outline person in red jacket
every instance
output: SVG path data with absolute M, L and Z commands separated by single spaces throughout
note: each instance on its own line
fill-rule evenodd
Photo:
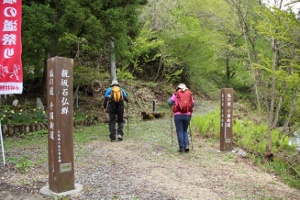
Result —
M 183 153 L 184 152 L 189 152 L 189 143 L 190 145 L 188 134 L 188 128 L 191 118 L 193 110 L 194 105 L 194 101 L 192 93 L 189 90 L 184 83 L 180 83 L 177 87 L 175 92 L 168 100 L 168 102 L 169 106 L 173 106 L 174 120 L 176 129 L 179 148 L 179 152 Z M 186 103 L 186 105 L 182 104 Z

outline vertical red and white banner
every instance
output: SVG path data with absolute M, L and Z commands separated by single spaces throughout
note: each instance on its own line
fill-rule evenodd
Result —
M 1 0 L 0 7 L 0 94 L 21 94 L 23 90 L 23 75 L 21 55 L 22 55 L 21 29 L 22 21 L 22 0 Z

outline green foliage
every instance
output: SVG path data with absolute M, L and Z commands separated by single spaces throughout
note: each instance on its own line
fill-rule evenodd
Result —
M 156 33 L 149 28 L 149 22 L 146 21 L 137 37 L 133 39 L 132 37 L 130 40 L 130 48 L 124 53 L 124 57 L 119 62 L 120 66 L 117 70 L 118 78 L 125 79 L 132 79 L 138 77 L 141 79 L 146 80 L 160 79 L 166 75 L 160 71 L 159 61 L 161 56 L 159 49 L 163 44 L 163 40 L 157 38 Z M 147 74 L 144 73 L 147 71 Z
M 22 135 L 22 138 L 28 139 L 29 136 L 31 140 L 36 138 L 37 139 L 41 137 L 44 137 L 48 135 L 48 131 L 46 128 L 45 130 L 41 130 L 27 133 Z
M 87 115 L 83 112 L 77 111 L 78 112 L 73 112 L 73 120 L 75 121 L 79 121 L 87 119 Z
M 96 68 L 84 66 L 75 66 L 74 69 L 73 81 L 74 87 L 91 86 L 92 82 L 95 80 L 109 80 L 109 73 L 104 73 L 100 71 Z
M 22 118 L 21 114 L 22 116 L 22 110 L 19 111 L 21 112 L 16 112 L 13 110 L 12 109 L 10 114 L 11 116 L 11 120 L 12 124 L 19 124 L 21 122 Z
M 225 160 L 226 162 L 234 160 L 234 155 L 230 154 L 228 154 L 225 158 Z
M 23 157 L 16 158 L 14 157 L 10 157 L 8 158 L 8 162 L 9 162 L 15 165 L 17 170 L 19 171 L 17 172 L 23 173 L 29 171 L 32 166 L 33 166 L 33 162 L 29 159 L 25 157 L 21 156 Z
M 47 117 L 46 112 L 44 110 L 38 109 L 33 109 L 33 114 L 34 112 L 33 119 L 35 122 L 36 123 L 44 123 L 46 121 Z
M 235 119 L 233 123 L 233 139 L 237 146 L 244 148 L 256 155 L 263 155 L 266 153 L 266 149 L 268 142 L 267 132 L 268 126 L 264 124 L 256 124 L 251 121 L 246 119 L 242 120 Z M 200 116 L 194 116 L 191 121 L 191 125 L 196 133 L 200 133 L 203 137 L 219 139 L 220 125 L 220 113 L 219 109 L 214 111 Z M 271 131 L 272 145 L 272 153 L 275 154 L 279 152 L 284 150 L 288 151 L 292 147 L 288 145 L 289 138 L 276 129 Z
M 191 127 L 193 127 L 194 132 L 199 133 L 204 137 L 207 138 L 213 138 L 217 139 L 219 138 L 220 122 L 220 110 L 215 110 L 215 111 L 199 116 L 193 116 L 193 117 L 191 121 Z
M 291 166 L 286 159 L 280 158 L 275 158 L 274 162 L 272 162 L 272 164 L 268 166 L 272 172 L 275 172 L 281 176 L 284 181 L 284 182 L 288 183 L 291 187 L 298 188 L 300 188 L 300 166 L 298 165 Z
M 119 80 L 131 80 L 135 79 L 135 78 L 132 73 L 130 73 L 128 69 L 125 67 L 120 67 L 122 68 L 117 68 L 117 76 Z
M 64 195 L 60 196 L 56 196 L 55 195 L 54 200 L 70 200 L 70 197 L 66 196 L 62 196 Z
M 28 110 L 24 110 L 22 114 L 22 124 L 29 125 L 27 124 L 31 124 L 33 123 L 32 118 L 33 120 L 33 115 L 36 115 L 34 114 L 30 114 L 32 113 Z M 39 121 L 42 121 L 42 119 L 44 123 L 45 122 L 45 118 L 44 118 L 45 116 L 43 115 L 43 118 L 40 118 Z
M 49 1 L 24 1 L 23 6 L 22 33 L 23 53 L 22 57 L 24 70 L 24 85 L 30 85 L 45 80 L 44 73 L 46 65 L 46 60 L 51 57 L 58 56 L 73 58 L 78 65 L 83 66 L 108 66 L 111 52 L 106 48 L 112 40 L 115 44 L 115 53 L 117 60 L 126 60 L 126 55 L 128 51 L 130 41 L 138 35 L 140 28 L 138 21 L 138 15 L 140 6 L 146 3 L 146 0 L 135 0 L 126 2 L 122 1 L 104 1 L 100 0 L 90 1 L 73 0 L 67 1 L 57 1 L 51 0 Z M 123 77 L 129 77 L 126 73 Z M 81 81 L 78 85 L 82 85 Z
M 291 121 L 293 122 L 293 126 L 295 130 L 299 129 L 297 128 L 300 127 L 300 99 L 297 99 L 295 104 L 295 108 L 292 114 L 292 118 Z
M 44 60 L 47 56 L 45 52 L 52 46 L 54 46 L 51 38 L 55 35 L 53 31 L 55 25 L 52 20 L 55 19 L 55 11 L 45 4 L 33 3 L 28 4 L 24 4 L 22 12 L 23 12 L 22 21 L 22 47 L 23 49 L 22 54 L 22 58 L 24 70 L 24 81 L 38 77 L 42 76 L 42 70 L 44 66 Z
M 251 152 L 256 155 L 260 155 L 263 156 L 266 152 L 266 150 L 268 142 L 268 138 L 267 134 L 268 126 L 264 124 L 256 124 L 249 120 L 246 119 L 242 120 L 236 120 L 234 121 L 233 130 L 233 138 L 237 145 L 244 148 L 247 148 L 249 152 Z M 291 147 L 288 145 L 289 139 L 289 138 L 283 134 L 278 130 L 272 130 L 271 132 L 272 146 L 272 153 L 275 154 L 283 150 L 287 150 Z
M 12 124 L 14 125 L 21 124 L 25 125 L 37 123 L 46 123 L 47 121 L 47 116 L 45 111 L 40 109 L 32 108 L 17 109 L 11 106 L 5 105 L 0 107 L 0 116 L 1 124 L 3 125 Z
M 282 123 L 289 122 L 290 118 L 289 117 L 294 108 L 294 101 L 296 101 L 299 88 L 300 79 L 299 76 L 299 47 L 298 43 L 299 39 L 300 24 L 294 13 L 281 10 L 275 7 L 270 10 L 265 8 L 261 8 L 258 13 L 265 18 L 257 23 L 257 29 L 259 33 L 271 41 L 268 46 L 273 51 L 267 51 L 259 53 L 259 62 L 255 66 L 259 73 L 261 83 L 259 90 L 261 95 L 265 98 L 264 102 L 270 102 L 265 106 L 267 111 L 269 106 L 268 119 L 275 119 L 269 123 L 269 127 L 275 126 L 272 124 L 279 124 L 276 120 L 275 114 L 272 110 L 279 109 L 281 114 L 278 120 Z
M 252 159 L 254 163 L 260 165 L 265 166 L 269 170 L 278 174 L 290 185 L 297 188 L 300 188 L 299 181 L 300 177 L 299 175 L 300 169 L 299 165 L 295 164 L 293 165 L 288 163 L 298 163 L 296 162 L 290 162 L 292 159 L 291 155 L 295 152 L 295 146 L 289 146 L 289 137 L 281 133 L 279 130 L 275 129 L 271 131 L 272 148 L 271 151 L 274 156 L 272 162 L 265 157 L 267 151 L 267 147 L 269 139 L 267 133 L 268 126 L 265 124 L 257 124 L 247 119 L 241 120 L 235 119 L 233 125 L 233 140 L 235 145 L 241 148 L 246 150 L 248 152 L 247 156 Z M 205 138 L 217 140 L 219 139 L 220 125 L 220 110 L 216 110 L 200 116 L 193 116 L 191 123 L 192 128 L 193 126 L 194 133 L 199 133 Z M 226 160 L 230 160 L 232 158 L 227 156 Z M 281 156 L 286 155 L 288 156 Z

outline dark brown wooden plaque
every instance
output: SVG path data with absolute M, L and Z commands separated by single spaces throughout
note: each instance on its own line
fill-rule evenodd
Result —
M 49 175 L 49 189 L 55 193 L 59 193 L 72 190 L 75 188 L 74 179 L 74 167 L 73 144 L 73 60 L 71 59 L 59 57 L 54 57 L 47 60 L 47 100 L 48 122 L 48 153 Z
M 222 88 L 221 91 L 221 110 L 220 129 L 220 151 L 231 151 L 232 149 L 232 125 L 233 109 L 233 89 L 231 88 Z

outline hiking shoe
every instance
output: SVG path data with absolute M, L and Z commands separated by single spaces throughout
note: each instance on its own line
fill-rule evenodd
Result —
M 185 152 L 188 153 L 189 151 L 189 144 L 187 144 L 185 148 Z
M 123 136 L 119 134 L 118 133 L 117 137 L 119 141 L 122 141 L 123 140 Z
M 185 149 L 181 147 L 179 150 L 180 153 L 184 153 L 185 151 Z

